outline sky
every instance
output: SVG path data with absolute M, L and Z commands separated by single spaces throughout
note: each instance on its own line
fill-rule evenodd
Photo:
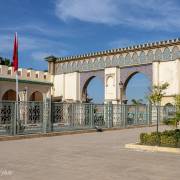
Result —
M 19 43 L 19 61 L 21 67 L 32 68 L 42 70 L 47 70 L 47 63 L 43 58 L 50 55 L 59 56 L 63 56 L 74 55 L 108 49 L 124 47 L 131 45 L 169 39 L 173 39 L 179 37 L 180 21 L 180 1 L 176 0 L 149 0 L 147 1 L 141 0 L 61 0 L 0 0 L 0 10 L 1 14 L 0 19 L 0 56 L 6 57 L 12 59 L 12 54 L 14 33 L 18 31 Z

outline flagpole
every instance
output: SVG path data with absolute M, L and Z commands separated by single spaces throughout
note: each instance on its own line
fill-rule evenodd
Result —
M 18 102 L 19 98 L 19 94 L 18 79 L 18 67 L 17 62 L 18 64 L 17 60 L 18 62 L 17 58 L 18 60 L 18 42 L 17 31 L 15 34 L 16 43 L 15 41 L 16 45 L 16 59 L 17 57 L 16 61 L 17 59 L 16 64 L 17 65 L 13 64 L 16 66 L 14 66 L 16 74 L 16 127 L 19 120 L 19 103 Z M 17 129 L 16 130 L 17 132 Z
M 16 119 L 18 122 L 19 118 L 19 113 L 18 100 L 19 93 L 18 80 L 18 71 L 16 71 Z

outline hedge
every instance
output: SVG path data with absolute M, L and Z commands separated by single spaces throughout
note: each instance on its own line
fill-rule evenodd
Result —
M 140 136 L 140 144 L 145 145 L 150 145 L 152 146 L 157 145 L 165 147 L 173 147 L 180 148 L 180 129 L 175 129 L 177 130 L 165 130 L 167 131 L 156 133 L 158 132 L 146 133 L 141 133 Z

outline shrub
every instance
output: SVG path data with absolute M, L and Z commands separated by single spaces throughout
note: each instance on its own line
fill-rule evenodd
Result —
M 146 144 L 148 135 L 147 133 L 141 133 L 140 136 L 140 143 L 142 144 Z
M 156 133 L 146 134 L 148 133 L 141 133 L 140 136 L 140 142 L 141 144 L 150 145 L 157 145 L 158 143 L 158 134 Z
M 159 139 L 158 134 L 153 134 L 149 135 L 149 137 L 147 139 L 147 140 L 146 144 L 149 145 L 154 145 L 152 146 L 160 144 L 159 143 Z
M 161 146 L 172 147 L 176 147 L 177 145 L 177 140 L 174 136 L 170 136 L 162 135 L 160 140 L 160 144 Z
M 178 129 L 174 130 L 167 130 L 163 132 L 159 133 L 155 132 L 149 133 L 151 134 L 145 133 L 141 133 L 140 136 L 140 144 L 146 145 L 150 145 L 155 146 L 153 145 L 158 145 L 166 147 L 180 147 L 180 130 Z
M 176 125 L 176 119 L 174 118 L 167 118 L 169 119 L 164 119 L 163 122 L 163 124 L 168 125 L 176 126 L 174 125 Z

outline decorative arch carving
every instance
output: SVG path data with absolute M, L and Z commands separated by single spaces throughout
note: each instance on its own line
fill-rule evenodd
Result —
M 163 52 L 163 59 L 164 61 L 168 61 L 171 60 L 171 52 L 169 48 L 167 47 L 166 47 Z
M 114 55 L 112 59 L 112 64 L 113 66 L 117 66 L 118 64 L 118 60 L 116 55 Z
M 162 60 L 162 53 L 161 49 L 157 49 L 155 52 L 155 60 Z
M 123 83 L 125 88 L 126 88 L 126 86 L 128 82 L 134 74 L 138 73 L 142 73 L 146 75 L 152 83 L 152 65 L 150 64 L 147 65 L 137 66 L 135 66 L 122 68 L 120 72 L 120 79 L 122 83 Z
M 147 54 L 147 60 L 148 62 L 152 62 L 154 59 L 154 55 L 152 50 L 149 50 Z
M 100 70 L 102 71 L 97 71 L 81 72 L 80 75 L 80 87 L 81 99 L 82 101 L 83 95 L 83 89 L 88 87 L 84 87 L 87 86 L 91 79 L 95 78 L 93 77 L 99 77 L 102 81 L 104 85 L 104 70 Z
M 111 60 L 109 56 L 107 56 L 106 59 L 106 67 L 110 67 L 111 65 Z
M 146 55 L 144 51 L 143 50 L 140 54 L 139 59 L 140 57 L 140 63 L 145 63 L 146 61 Z
M 119 61 L 118 65 L 122 65 L 121 66 L 125 64 L 125 57 L 124 59 L 123 55 L 120 55 L 118 59 L 120 59 L 117 61 Z
M 176 59 L 180 58 L 180 51 L 178 47 L 176 45 L 174 48 L 173 46 L 172 53 L 172 60 L 176 60 Z
M 129 53 L 125 56 L 125 63 L 129 65 L 130 63 L 131 65 L 131 57 Z
M 43 101 L 43 94 L 41 93 L 42 92 L 36 91 L 32 93 L 29 100 L 32 101 Z
M 135 52 L 134 52 L 132 57 L 133 61 L 133 63 L 134 63 L 138 64 L 139 60 L 138 54 Z

